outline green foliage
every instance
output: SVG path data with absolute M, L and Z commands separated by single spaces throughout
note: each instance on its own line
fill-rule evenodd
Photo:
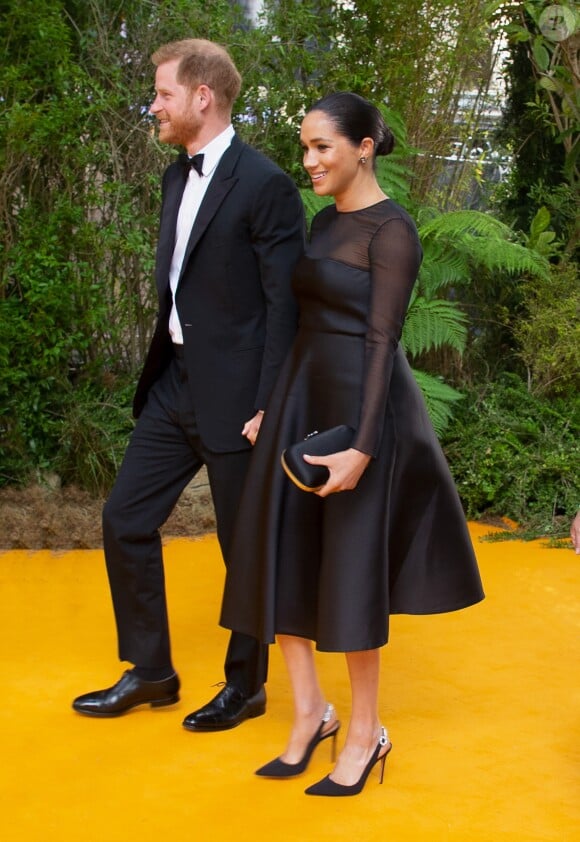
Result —
M 532 221 L 526 244 L 527 246 L 547 258 L 552 257 L 557 255 L 561 248 L 561 244 L 557 241 L 555 232 L 548 229 L 550 225 L 551 219 L 550 213 L 546 207 L 542 205 L 537 212 Z
M 455 302 L 443 299 L 427 299 L 422 296 L 415 294 L 410 303 L 402 334 L 402 343 L 406 351 L 413 356 L 418 356 L 432 349 L 438 349 L 446 345 L 460 353 L 464 350 L 467 331 L 466 324 L 467 318 Z
M 580 397 L 576 394 L 550 401 L 530 394 L 518 376 L 505 374 L 498 381 L 483 388 L 469 390 L 465 400 L 460 403 L 443 439 L 443 445 L 468 518 L 491 516 L 507 517 L 535 535 L 565 535 L 580 500 L 580 478 L 577 471 L 580 460 Z
M 132 427 L 129 410 L 134 389 L 133 384 L 112 382 L 108 388 L 103 387 L 98 393 L 89 385 L 71 392 L 59 429 L 59 447 L 52 466 L 64 484 L 72 483 L 78 484 L 81 477 L 83 488 L 96 495 L 104 496 L 112 485 L 122 459 Z
M 508 275 L 530 274 L 536 276 L 547 277 L 548 267 L 546 260 L 536 252 L 517 243 L 512 230 L 499 220 L 490 215 L 471 210 L 450 212 L 439 215 L 421 225 L 420 232 L 423 245 L 427 256 L 425 274 L 429 272 L 429 249 L 432 242 L 445 245 L 451 252 L 451 259 L 454 273 L 458 265 L 454 259 L 454 254 L 458 253 L 465 259 L 463 265 L 468 270 L 465 281 L 471 276 L 471 267 L 483 268 L 490 272 L 499 270 Z M 438 249 L 436 258 L 440 265 L 444 256 Z M 441 265 L 437 271 L 441 271 Z
M 529 201 L 531 209 L 538 208 L 530 228 L 530 239 L 525 243 L 531 247 L 536 249 L 550 258 L 555 257 L 566 259 L 573 257 L 577 248 L 578 236 L 578 192 L 571 184 L 563 182 L 553 187 L 549 187 L 540 179 L 530 186 L 529 195 Z M 555 235 L 548 240 L 551 245 L 544 251 L 536 245 L 534 237 L 537 229 L 537 219 L 541 213 L 540 219 L 546 220 L 546 210 L 549 214 L 549 225 Z M 541 228 L 541 232 L 551 233 L 546 226 Z
M 377 158 L 376 166 L 377 179 L 385 194 L 405 208 L 411 209 L 413 205 L 412 194 L 412 188 L 414 176 L 411 164 L 418 151 L 409 141 L 407 129 L 403 116 L 392 108 L 381 106 L 381 110 L 386 122 L 394 136 L 395 141 L 394 148 L 390 155 Z
M 544 197 L 533 197 L 538 188 L 545 193 L 569 193 L 573 207 L 571 214 L 554 214 L 555 231 L 569 255 L 578 249 L 577 193 L 580 177 L 578 158 L 580 151 L 580 83 L 577 53 L 578 16 L 573 4 L 562 2 L 556 5 L 561 15 L 566 15 L 569 36 L 560 41 L 550 37 L 542 23 L 548 5 L 542 0 L 529 0 L 525 3 L 503 4 L 501 11 L 503 26 L 509 40 L 510 59 L 507 67 L 508 105 L 505 110 L 499 138 L 513 153 L 514 161 L 507 190 L 503 191 L 502 207 L 510 222 L 518 230 L 528 230 L 539 205 L 548 204 Z
M 561 263 L 553 266 L 548 278 L 538 278 L 529 282 L 526 300 L 527 315 L 516 322 L 514 332 L 520 347 L 520 354 L 527 367 L 529 388 L 535 393 L 548 396 L 566 393 L 580 393 L 580 274 L 576 263 Z
M 506 32 L 518 44 L 525 44 L 536 87 L 536 95 L 533 101 L 526 104 L 533 111 L 537 111 L 539 118 L 556 142 L 562 144 L 565 152 L 564 173 L 572 185 L 580 182 L 580 171 L 578 167 L 578 157 L 580 153 L 580 84 L 577 61 L 577 48 L 574 44 L 580 19 L 576 7 L 564 1 L 558 4 L 559 19 L 562 25 L 561 32 L 554 36 L 549 25 L 546 29 L 546 4 L 541 0 L 528 0 L 525 4 L 510 9 L 510 22 L 506 25 Z
M 486 0 L 476 0 L 469 4 L 453 0 L 431 0 L 427 10 L 423 0 L 408 0 L 404 3 L 381 0 L 301 0 L 266 0 L 260 28 L 249 34 L 239 32 L 229 41 L 245 78 L 241 128 L 247 139 L 268 153 L 301 184 L 305 184 L 297 147 L 298 123 L 308 107 L 320 97 L 335 90 L 350 90 L 379 103 L 385 103 L 404 119 L 413 145 L 429 153 L 411 161 L 416 177 L 413 183 L 414 197 L 424 197 L 435 182 L 452 139 L 458 132 L 459 92 L 471 84 L 486 85 L 490 70 L 490 20 L 492 12 Z
M 441 378 L 413 368 L 414 377 L 422 391 L 433 427 L 438 435 L 442 437 L 452 418 L 456 402 L 462 400 L 464 396 L 447 384 Z
M 424 208 L 419 215 L 419 230 L 424 251 L 424 259 L 419 279 L 419 291 L 429 299 L 447 289 L 450 299 L 459 303 L 470 318 L 470 328 L 467 334 L 465 365 L 460 380 L 490 376 L 488 371 L 497 372 L 520 364 L 513 336 L 513 321 L 521 310 L 525 278 L 549 278 L 549 264 L 545 256 L 523 244 L 510 228 L 490 214 L 471 210 L 450 212 L 442 214 Z

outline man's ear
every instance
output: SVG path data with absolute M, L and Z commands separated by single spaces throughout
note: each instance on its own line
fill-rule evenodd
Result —
M 209 86 L 203 84 L 198 87 L 194 97 L 198 100 L 200 110 L 205 110 L 209 106 L 213 99 L 213 92 Z

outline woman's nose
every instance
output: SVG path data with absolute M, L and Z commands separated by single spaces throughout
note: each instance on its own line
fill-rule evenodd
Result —
M 313 150 L 305 150 L 303 156 L 303 164 L 306 169 L 310 169 L 316 167 L 316 157 Z

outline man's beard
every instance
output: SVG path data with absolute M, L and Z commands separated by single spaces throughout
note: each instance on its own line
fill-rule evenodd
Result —
M 196 139 L 200 131 L 202 124 L 201 120 L 193 113 L 189 113 L 171 118 L 169 123 L 164 126 L 160 126 L 159 138 L 161 142 L 176 145 L 186 146 Z

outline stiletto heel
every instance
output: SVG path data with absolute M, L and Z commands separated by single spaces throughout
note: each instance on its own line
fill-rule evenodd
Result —
M 334 708 L 332 704 L 327 704 L 320 726 L 306 747 L 303 757 L 296 764 L 289 764 L 279 758 L 273 760 L 256 770 L 255 775 L 274 778 L 285 778 L 297 776 L 306 770 L 313 752 L 319 743 L 328 738 L 332 738 L 331 755 L 333 763 L 336 755 L 336 739 L 341 723 L 337 720 L 334 726 L 326 732 L 323 732 L 324 727 L 330 720 L 334 714 Z
M 385 753 L 385 754 L 380 757 L 379 760 L 381 764 L 379 784 L 383 784 L 384 774 L 385 764 L 387 755 L 391 749 L 393 747 L 391 746 L 390 746 Z
M 304 793 L 310 795 L 333 796 L 348 796 L 355 795 L 361 792 L 366 782 L 368 776 L 371 770 L 377 763 L 381 764 L 379 784 L 383 784 L 384 772 L 386 758 L 392 748 L 386 729 L 381 725 L 381 735 L 376 748 L 357 782 L 352 785 L 342 785 L 335 782 L 328 776 L 306 789 Z M 381 749 L 387 745 L 386 751 L 381 755 Z
M 332 731 L 330 735 L 332 739 L 331 748 L 331 761 L 333 764 L 336 760 L 336 750 L 337 736 L 340 726 L 340 722 L 338 722 L 336 729 Z

